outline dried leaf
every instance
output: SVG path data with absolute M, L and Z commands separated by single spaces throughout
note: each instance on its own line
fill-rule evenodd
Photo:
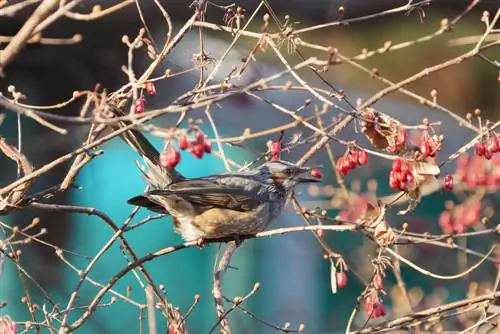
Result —
M 330 261 L 331 264 L 330 269 L 330 280 L 332 292 L 334 294 L 338 293 L 337 292 L 337 270 L 333 260 L 331 258 Z

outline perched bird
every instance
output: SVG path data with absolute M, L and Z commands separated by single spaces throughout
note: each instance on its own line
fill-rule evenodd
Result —
M 257 168 L 245 171 L 224 173 L 198 178 L 185 178 L 176 170 L 162 167 L 159 162 L 159 153 L 141 132 L 133 128 L 123 133 L 122 138 L 136 151 L 141 155 L 147 168 L 140 167 L 150 190 L 129 200 L 129 204 L 140 206 L 156 212 L 172 215 L 175 230 L 185 240 L 210 239 L 251 235 L 265 230 L 273 220 L 279 216 L 294 188 L 299 184 L 319 181 L 306 175 L 311 169 L 310 167 L 299 167 L 292 163 L 280 160 L 267 162 Z M 114 122 L 112 126 L 115 130 L 131 123 L 127 121 Z M 119 117 L 124 116 L 123 112 L 113 108 L 113 113 Z

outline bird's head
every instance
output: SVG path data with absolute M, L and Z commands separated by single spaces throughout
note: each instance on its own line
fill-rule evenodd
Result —
M 304 183 L 320 182 L 320 179 L 307 175 L 313 169 L 310 167 L 298 166 L 290 162 L 279 160 L 274 160 L 266 163 L 259 167 L 260 176 L 268 183 L 274 184 L 284 188 L 287 191 L 293 189 L 296 185 Z

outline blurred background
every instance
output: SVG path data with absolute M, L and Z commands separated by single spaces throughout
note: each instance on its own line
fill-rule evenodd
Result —
M 247 241 L 236 255 L 224 280 L 224 294 L 230 298 L 248 293 L 256 281 L 263 287 L 244 306 L 263 319 L 277 325 L 291 322 L 293 328 L 304 322 L 309 333 L 341 333 L 363 287 L 351 272 L 347 286 L 334 296 L 330 288 L 330 263 L 323 259 L 323 251 L 310 233 Z M 51 105 L 68 99 L 75 90 L 90 90 L 98 83 L 111 92 L 129 81 L 119 67 L 127 62 L 127 49 L 121 42 L 122 35 L 135 36 L 141 25 L 135 6 L 129 6 L 117 13 L 95 21 L 85 22 L 62 19 L 43 32 L 45 37 L 70 38 L 75 32 L 83 35 L 82 43 L 69 46 L 29 45 L 6 70 L 6 77 L 0 80 L 0 91 L 6 95 L 8 85 L 14 85 L 28 97 L 27 103 L 34 105 Z M 120 226 L 133 209 L 125 201 L 142 191 L 144 186 L 134 161 L 138 157 L 117 138 L 103 146 L 104 154 L 85 167 L 76 182 L 83 190 L 71 190 L 57 196 L 50 202 L 94 207 L 105 212 Z M 398 43 L 429 34 L 437 30 L 443 17 L 452 19 L 463 11 L 470 1 L 440 0 L 425 8 L 425 17 L 417 13 L 389 15 L 345 26 L 319 30 L 300 36 L 305 41 L 337 47 L 343 55 L 352 56 L 381 47 L 388 40 Z M 164 284 L 170 301 L 186 312 L 198 292 L 202 299 L 187 322 L 190 333 L 207 333 L 215 323 L 215 311 L 211 295 L 213 263 L 220 246 L 210 245 L 201 250 L 188 249 L 158 259 L 146 266 L 157 284 Z M 431 90 L 437 89 L 439 103 L 462 116 L 480 107 L 485 118 L 498 120 L 498 70 L 478 57 L 411 84 L 406 88 L 429 99 Z M 483 1 L 450 32 L 427 42 L 360 61 L 366 68 L 376 68 L 381 75 L 396 82 L 422 70 L 468 51 L 472 46 L 449 46 L 447 41 L 463 36 L 482 34 L 484 27 L 480 20 L 483 10 L 495 11 L 500 1 Z M 41 225 L 50 231 L 43 240 L 80 254 L 67 258 L 81 270 L 89 261 L 81 256 L 93 257 L 113 234 L 97 217 L 46 211 L 26 210 L 1 218 L 2 222 L 25 227 L 36 216 L 41 218 Z M 336 20 L 339 6 L 345 7 L 345 18 L 362 16 L 403 5 L 408 1 L 330 1 L 270 0 L 270 4 L 281 18 L 288 14 L 301 28 Z M 458 281 L 436 281 L 405 267 L 402 271 L 416 310 L 463 298 L 473 282 L 478 282 L 478 293 L 490 288 L 496 272 L 492 264 L 487 265 Z M 244 97 L 236 97 L 214 106 L 213 115 L 221 136 L 237 136 L 249 127 L 254 131 L 290 122 L 289 118 L 264 103 Z M 437 129 L 446 136 L 443 158 L 475 136 L 444 113 L 424 106 L 396 92 L 376 104 L 376 108 L 409 124 L 419 124 L 424 117 L 443 124 Z M 31 244 L 23 247 L 23 265 L 63 307 L 78 281 L 76 273 L 56 257 L 52 248 Z M 36 168 L 79 147 L 89 128 L 69 126 L 70 136 L 61 136 L 23 117 L 22 122 L 23 150 Z M 79 331 L 83 333 L 139 333 L 139 309 L 119 299 L 113 306 L 100 308 Z M 344 255 L 350 269 L 365 278 L 370 276 L 370 261 L 376 254 L 376 245 L 364 237 L 346 233 L 329 233 L 326 239 L 335 251 Z M 350 101 L 368 97 L 386 86 L 346 63 L 332 68 L 323 76 L 336 87 L 344 90 Z M 442 274 L 455 274 L 476 261 L 436 247 L 407 246 L 403 253 L 427 269 Z M 152 221 L 126 235 L 138 256 L 182 242 L 173 232 L 170 219 Z M 399 228 L 407 220 L 412 231 L 440 233 L 437 221 L 447 199 L 460 200 L 452 194 L 438 192 L 424 199 L 417 210 L 406 217 L 394 216 L 391 225 Z M 0 284 L 0 300 L 8 304 L 0 310 L 0 315 L 8 314 L 16 320 L 28 319 L 29 315 L 21 301 L 23 293 L 22 283 L 13 265 L 7 262 Z M 148 100 L 147 108 L 163 107 L 197 84 L 198 72 L 191 73 L 157 83 L 157 96 Z M 365 193 L 368 180 L 377 179 L 379 195 L 390 194 L 386 181 L 389 165 L 386 161 L 372 158 L 369 165 L 350 174 L 346 182 Z M 199 48 L 197 29 L 193 29 L 165 61 L 158 73 L 168 68 L 174 73 L 193 67 L 192 56 Z M 322 151 L 310 164 L 324 164 L 326 190 L 302 189 L 298 199 L 305 205 L 320 200 L 327 202 L 337 184 L 326 154 Z M 104 284 L 127 264 L 117 243 L 91 272 L 90 277 Z M 224 171 L 224 164 L 213 156 L 205 156 L 201 162 L 184 154 L 179 169 L 184 175 L 195 177 Z M 242 84 L 281 71 L 283 66 L 269 49 L 252 64 L 243 79 Z M 230 158 L 242 163 L 253 160 L 258 152 L 265 152 L 267 140 L 277 140 L 277 135 L 245 142 L 245 148 L 231 147 L 226 152 Z M 234 65 L 238 66 L 256 42 L 252 39 L 241 38 L 213 80 L 219 83 Z M 236 310 L 229 317 L 235 333 L 269 333 L 276 332 Z M 163 18 L 151 1 L 141 1 L 144 15 L 157 41 L 161 44 L 166 33 Z M 216 60 L 221 57 L 232 38 L 229 34 L 205 30 L 205 51 Z M 388 318 L 405 312 L 393 276 L 389 273 L 386 285 Z M 302 93 L 277 91 L 260 94 L 290 109 L 298 108 L 308 96 Z M 2 17 L 0 8 L 0 35 L 13 36 L 31 14 L 31 8 L 13 17 Z M 162 1 L 178 29 L 192 13 L 187 1 Z M 128 288 L 131 298 L 144 302 L 144 294 L 133 275 L 128 275 L 114 287 L 124 295 Z M 39 178 L 32 191 L 41 190 L 60 182 L 70 164 L 66 164 Z M 12 143 L 17 143 L 16 115 L 6 110 L 7 118 L 0 127 L 0 134 Z M 16 166 L 2 155 L 0 161 L 0 184 L 5 186 L 15 178 Z M 288 209 L 272 227 L 303 225 L 301 218 Z M 99 288 L 85 282 L 77 304 L 83 307 L 91 301 Z M 209 5 L 206 20 L 221 24 L 224 11 Z M 105 7 L 115 1 L 86 1 L 74 11 L 88 13 L 97 2 Z M 309 147 L 302 147 L 282 156 L 287 160 L 296 161 Z M 260 1 L 243 0 L 237 2 L 250 15 Z M 486 253 L 490 243 L 470 240 L 469 246 Z M 55 112 L 66 115 L 77 115 L 80 105 L 72 105 Z M 165 117 L 157 120 L 156 125 L 168 127 L 175 124 L 176 117 Z M 138 70 L 145 68 L 149 59 L 141 53 L 136 57 Z M 42 304 L 43 298 L 34 286 L 29 286 L 34 302 Z M 352 127 L 342 137 L 363 139 Z M 312 86 L 322 86 L 309 72 L 304 76 Z M 305 50 L 305 55 L 325 59 L 327 54 Z M 299 131 L 307 135 L 307 129 L 297 128 L 284 134 L 289 139 Z M 499 59 L 500 51 L 492 49 L 485 53 L 492 59 Z M 341 155 L 346 148 L 332 143 L 334 153 Z M 207 121 L 201 128 L 209 135 L 213 133 Z M 260 18 L 248 30 L 260 31 Z M 452 162 L 443 171 L 452 172 L 456 169 Z M 141 211 L 135 221 L 145 218 L 149 213 Z M 360 316 L 356 326 L 362 326 L 367 319 Z M 162 141 L 151 137 L 158 148 L 162 147 Z M 458 326 L 459 320 L 450 320 L 450 326 Z M 198 111 L 192 117 L 203 117 L 203 111 Z M 216 1 L 220 5 L 229 5 L 229 1 Z M 493 197 L 485 206 L 495 205 Z M 84 310 L 74 312 L 73 319 Z

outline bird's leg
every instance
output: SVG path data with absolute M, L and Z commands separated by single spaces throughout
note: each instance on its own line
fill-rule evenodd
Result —
M 206 243 L 206 240 L 204 238 L 200 238 L 196 241 L 196 245 L 199 249 L 203 249 Z

